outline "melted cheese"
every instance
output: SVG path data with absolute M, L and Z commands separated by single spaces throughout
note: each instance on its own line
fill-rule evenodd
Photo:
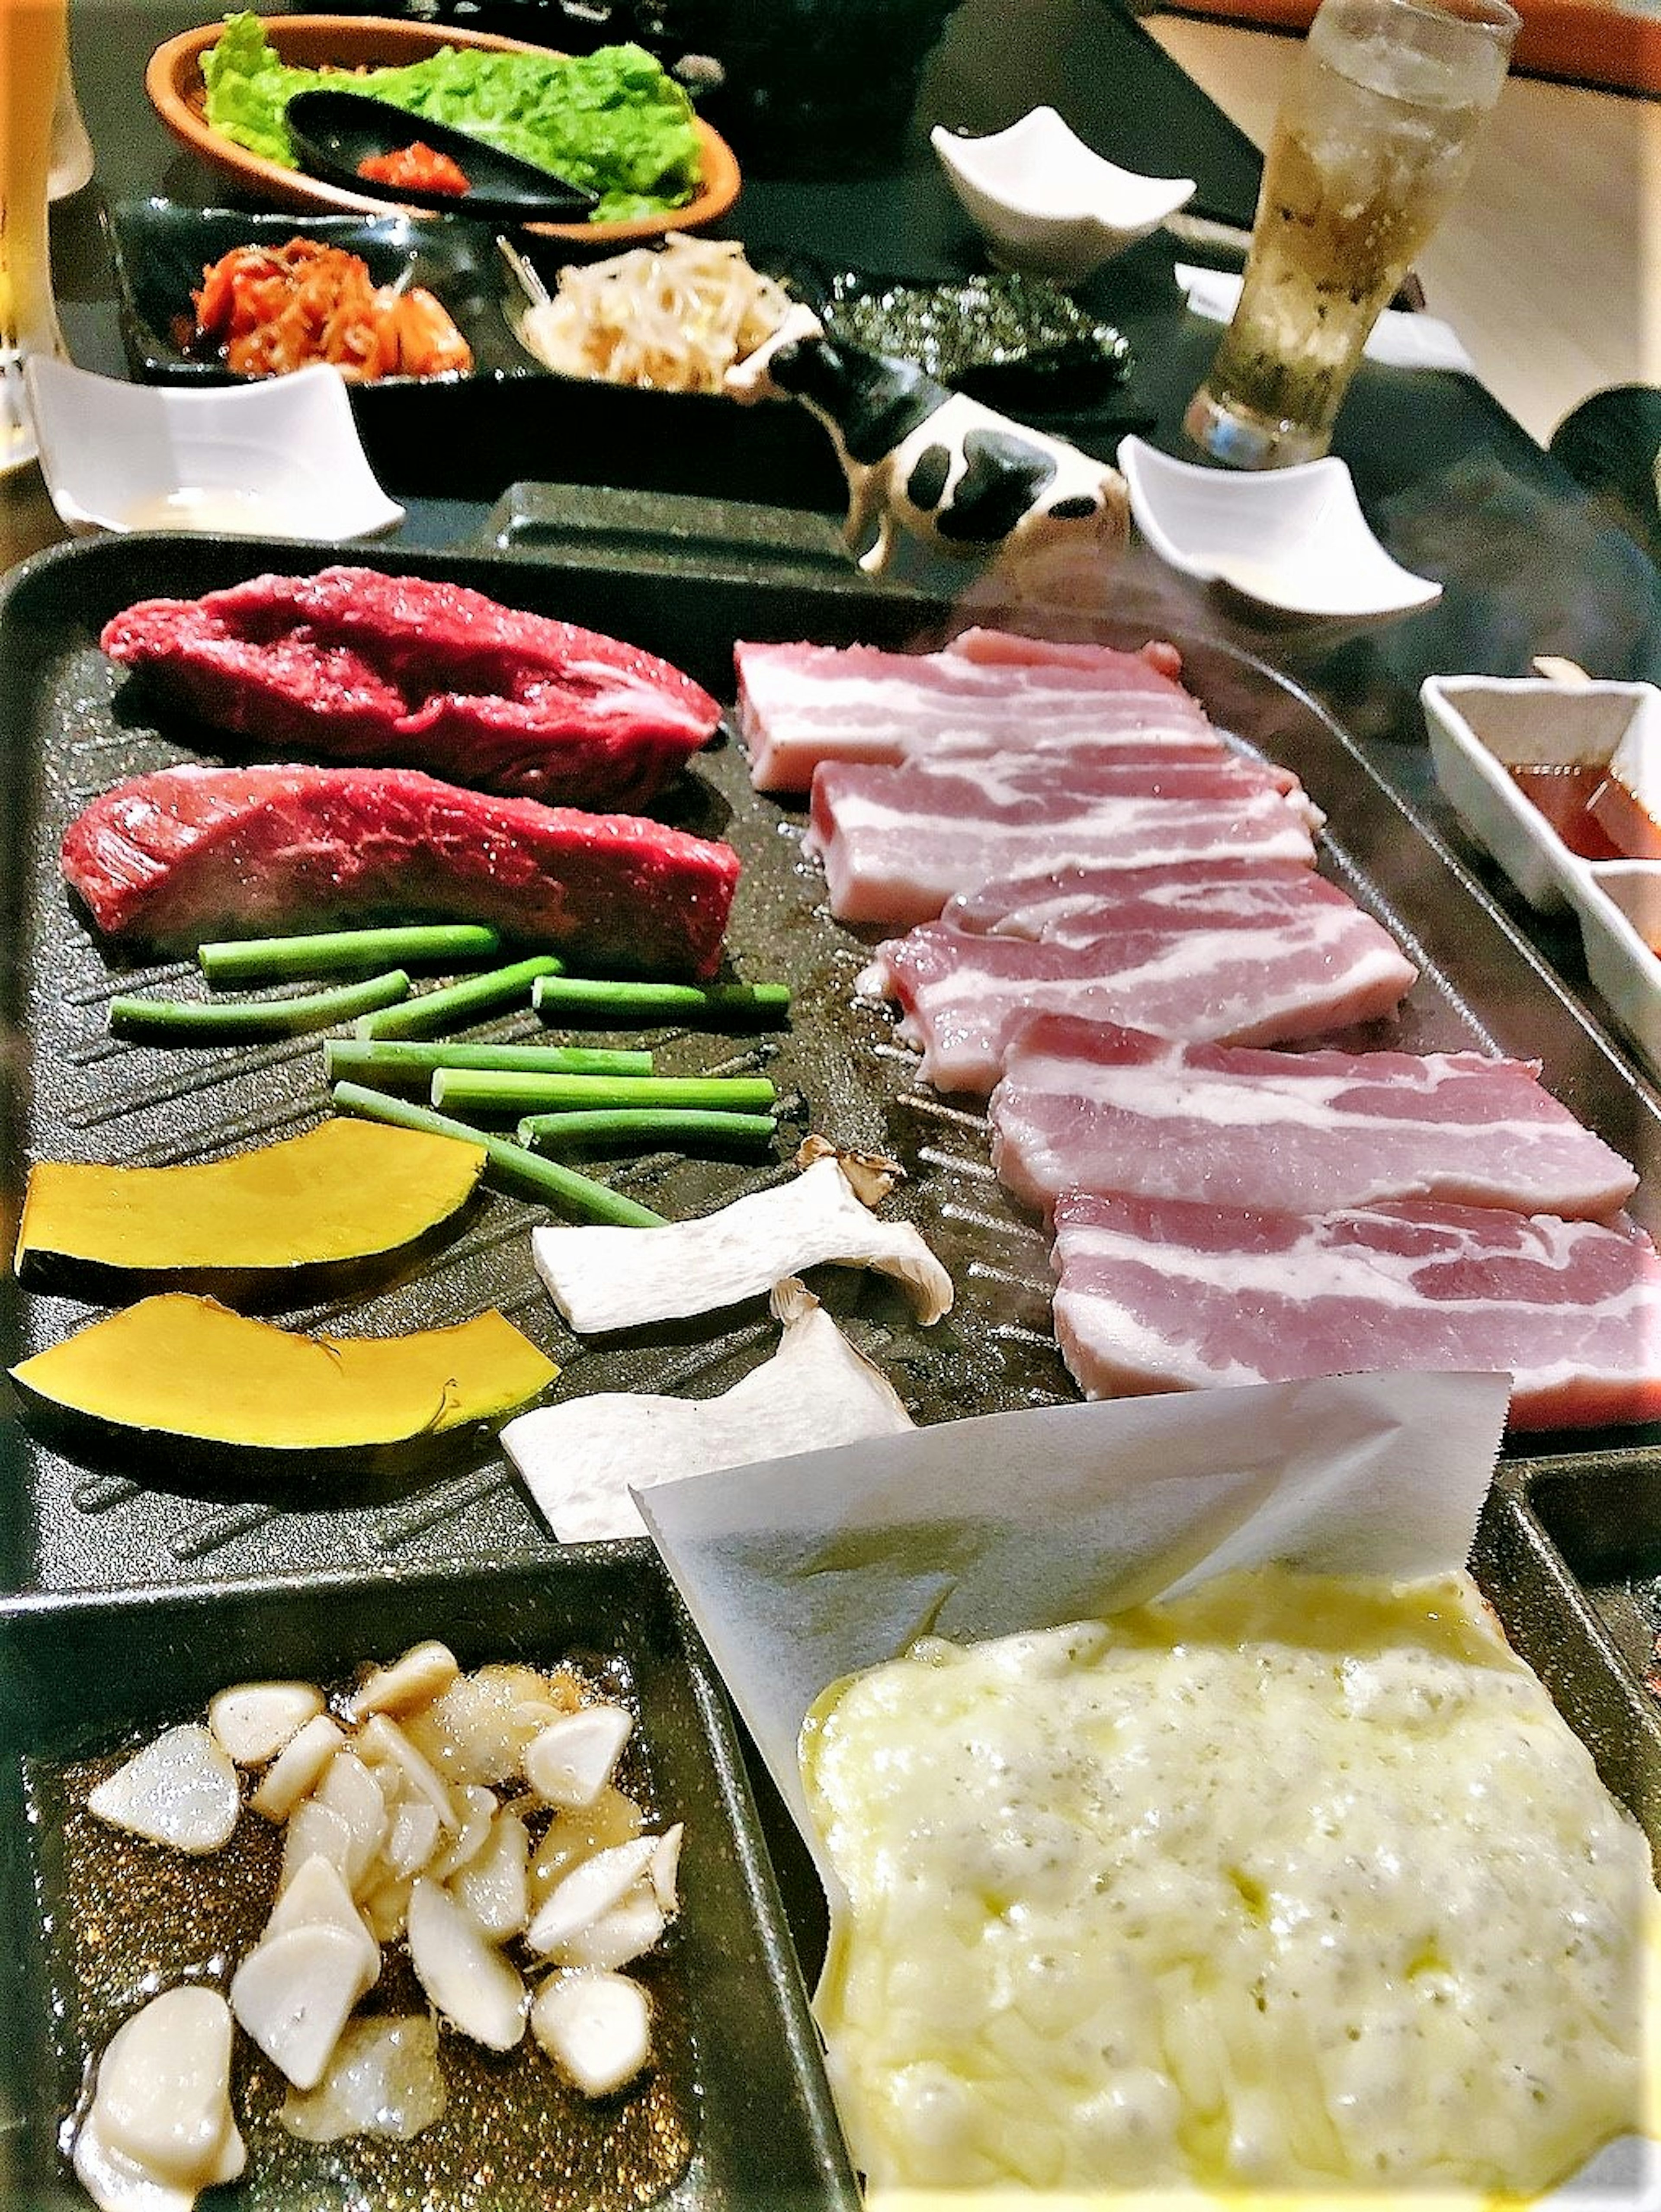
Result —
M 847 1898 L 818 2003 L 853 2153 L 874 2189 L 1305 2191 L 1335 2185 L 1540 2191 L 1643 2122 L 1643 1978 L 1658 1920 L 1647 1848 L 1536 1679 L 1494 1632 L 1465 1577 L 1398 1588 L 1260 1571 L 1223 1577 L 1175 1604 L 962 1649 L 934 1640 L 826 1693 L 802 1741 L 810 1802 Z

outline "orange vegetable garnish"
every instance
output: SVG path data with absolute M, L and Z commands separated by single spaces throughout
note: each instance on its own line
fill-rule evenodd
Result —
M 422 377 L 467 372 L 472 366 L 471 349 L 441 302 L 428 290 L 374 287 L 364 261 L 343 249 L 297 237 L 279 248 L 237 247 L 204 270 L 203 286 L 194 295 L 197 338 L 217 342 L 227 367 L 241 374 L 282 374 L 316 362 L 329 363 L 350 380 L 372 380 L 388 375 Z
M 398 188 L 430 192 L 464 194 L 471 188 L 466 174 L 454 160 L 417 139 L 408 145 L 361 161 L 356 173 L 362 178 Z

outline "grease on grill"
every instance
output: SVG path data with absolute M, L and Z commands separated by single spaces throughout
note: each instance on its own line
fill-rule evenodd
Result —
M 628 1969 L 649 1992 L 653 2011 L 653 2065 L 636 2087 L 593 2102 L 567 2084 L 531 2039 L 504 2057 L 472 2042 L 440 2019 L 440 2062 L 447 2094 L 443 2115 L 409 2142 L 363 2135 L 317 2145 L 299 2139 L 279 2124 L 289 2083 L 241 2033 L 235 2038 L 231 2100 L 249 2154 L 236 2199 L 249 2212 L 292 2212 L 299 2205 L 373 2204 L 376 2212 L 623 2212 L 659 2200 L 684 2174 L 695 2151 L 695 2087 L 687 1995 L 674 1957 L 654 1953 Z M 189 1982 L 227 1990 L 236 1964 L 253 1948 L 268 1919 L 283 1856 L 283 1829 L 245 1812 L 230 1844 L 200 1858 L 143 1842 L 86 1812 L 87 1795 L 157 1730 L 147 1727 L 108 1755 L 64 1764 L 27 1763 L 30 1820 L 58 1844 L 56 1935 L 73 1991 L 61 2027 L 60 2138 L 66 2159 L 89 2095 L 96 2059 L 117 2028 L 162 1989 Z M 429 2011 L 403 1942 L 384 1946 L 381 1978 L 356 2010 L 359 2017 Z M 638 1711 L 626 1667 L 610 1660 L 572 1668 L 585 1693 Z M 652 1817 L 656 1806 L 646 1762 L 631 1739 L 616 1780 Z M 355 1686 L 345 1680 L 332 1686 L 331 1706 Z
M 1010 272 L 928 284 L 893 281 L 855 271 L 832 271 L 806 285 L 817 313 L 836 336 L 869 349 L 915 362 L 940 381 L 992 402 L 1025 397 L 1033 404 L 1063 405 L 1122 384 L 1132 368 L 1131 347 L 1116 327 L 1090 314 L 1055 284 Z

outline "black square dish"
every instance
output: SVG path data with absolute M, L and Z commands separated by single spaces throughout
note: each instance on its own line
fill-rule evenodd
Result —
M 360 1660 L 389 1658 L 427 1637 L 444 1639 L 466 1668 L 499 1660 L 586 1667 L 635 1707 L 641 1751 L 628 1778 L 658 1820 L 684 1820 L 680 1913 L 659 1953 L 641 1964 L 660 2021 L 654 2068 L 635 2090 L 586 2107 L 563 2089 L 532 2041 L 500 2057 L 443 2033 L 439 2052 L 450 2097 L 445 2114 L 406 2144 L 361 2136 L 316 2146 L 289 2137 L 274 2120 L 277 2077 L 240 2035 L 231 2092 L 249 2155 L 243 2177 L 211 2202 L 251 2212 L 322 2204 L 418 2205 L 439 2212 L 603 2212 L 603 2208 L 853 2212 L 858 2203 L 819 2062 L 818 2045 L 725 1704 L 709 1665 L 648 1545 L 569 1550 L 541 1567 L 460 1575 L 381 1575 L 25 1605 L 0 1622 L 1 1912 L 13 1969 L 5 1984 L 0 2082 L 0 2203 L 32 2209 L 85 2203 L 58 2142 L 92 2057 L 140 2002 L 195 1969 L 221 1986 L 271 1902 L 249 1860 L 272 1869 L 274 1833 L 247 1809 L 223 1852 L 198 1860 L 119 1834 L 81 1811 L 88 1768 L 202 1712 L 217 1687 L 270 1676 L 345 1685 Z
M 1473 1557 L 1475 1571 L 1515 1648 L 1544 1680 L 1562 1712 L 1591 1749 L 1603 1778 L 1644 1827 L 1661 1868 L 1661 1454 L 1652 1445 L 1626 1450 L 1502 1462 L 1487 1501 Z
M 490 227 L 459 218 L 415 217 L 392 210 L 381 216 L 315 216 L 195 208 L 160 198 L 118 204 L 107 216 L 124 337 L 134 373 L 143 381 L 185 385 L 225 385 L 245 380 L 219 363 L 189 349 L 177 325 L 192 314 L 192 291 L 202 284 L 204 270 L 240 246 L 276 247 L 300 236 L 362 258 L 377 287 L 405 281 L 434 292 L 470 345 L 475 365 L 469 380 L 542 376 L 547 374 L 519 343 L 509 324 L 504 273 Z M 376 391 L 456 382 L 401 378 L 386 379 Z
M 742 406 L 720 395 L 639 390 L 553 374 L 519 343 L 514 325 L 523 304 L 489 225 L 452 216 L 329 216 L 199 208 L 156 198 L 119 204 L 106 216 L 125 351 L 134 377 L 146 382 L 197 387 L 243 381 L 215 361 L 197 358 L 179 343 L 179 319 L 190 318 L 204 267 L 241 244 L 279 246 L 297 236 L 338 246 L 362 258 L 376 285 L 408 280 L 430 290 L 447 310 L 473 352 L 474 369 L 465 377 L 395 378 L 350 386 L 352 410 L 370 461 L 385 489 L 395 495 L 491 501 L 520 478 L 770 501 L 783 506 L 842 513 L 846 488 L 830 441 L 819 425 L 794 405 Z M 544 246 L 536 261 L 551 285 L 562 258 Z

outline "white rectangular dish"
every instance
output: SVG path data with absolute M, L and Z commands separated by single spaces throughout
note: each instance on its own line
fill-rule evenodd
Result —
M 1432 677 L 1421 685 L 1421 694 L 1438 781 L 1464 828 L 1501 867 L 1529 903 L 1542 913 L 1573 912 L 1580 922 L 1589 980 L 1652 1067 L 1661 1072 L 1661 862 L 1586 857 L 1574 851 L 1512 773 L 1518 769 L 1605 769 L 1624 739 L 1640 735 L 1661 746 L 1661 691 L 1653 684 L 1597 681 L 1573 684 L 1544 678 Z

